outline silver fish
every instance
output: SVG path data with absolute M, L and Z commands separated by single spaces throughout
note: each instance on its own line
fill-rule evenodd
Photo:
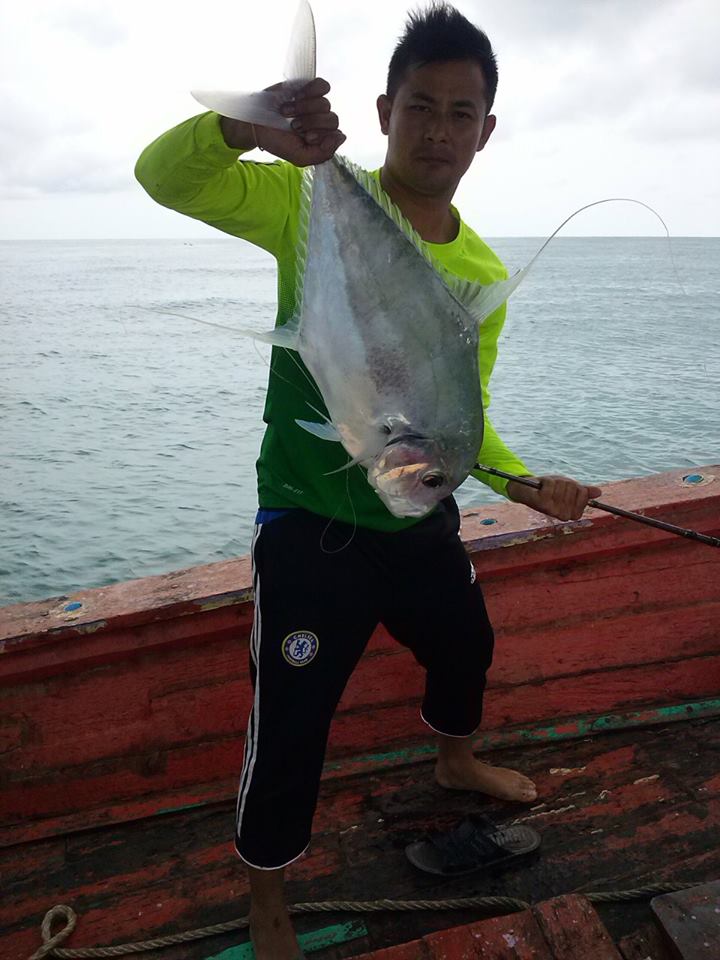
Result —
M 297 270 L 299 281 L 295 316 L 288 323 L 257 338 L 298 353 L 316 383 L 329 414 L 329 421 L 296 420 L 298 426 L 325 440 L 341 442 L 351 459 L 344 469 L 359 465 L 366 469 L 368 481 L 394 516 L 418 518 L 428 513 L 466 479 L 475 463 L 483 439 L 483 413 L 478 361 L 478 324 L 504 301 L 520 281 L 524 270 L 509 280 L 483 286 L 454 278 L 433 263 L 420 237 L 373 176 L 339 156 L 305 172 L 301 207 Z M 237 94 L 205 91 L 192 94 L 206 106 L 237 119 L 285 128 L 288 122 L 275 111 L 287 94 Z M 296 37 L 288 59 L 289 87 L 313 78 L 315 70 L 314 22 L 308 6 L 303 0 L 295 25 Z

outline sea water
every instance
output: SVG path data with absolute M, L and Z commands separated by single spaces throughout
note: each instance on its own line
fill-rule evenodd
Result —
M 269 349 L 187 318 L 269 330 L 275 313 L 275 265 L 272 257 L 242 241 L 222 238 L 186 241 L 31 241 L 0 244 L 0 605 L 45 597 L 241 555 L 248 551 L 256 506 L 255 463 L 260 444 Z M 491 418 L 502 438 L 537 473 L 562 473 L 587 481 L 600 482 L 720 462 L 720 239 L 556 238 L 511 300 L 492 384 Z M 541 243 L 534 238 L 490 241 L 512 271 L 526 263 Z M 487 487 L 470 478 L 456 494 L 462 507 L 499 499 Z

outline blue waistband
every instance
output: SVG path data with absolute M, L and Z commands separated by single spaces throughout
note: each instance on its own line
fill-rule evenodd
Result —
M 290 508 L 282 509 L 264 509 L 260 508 L 257 512 L 255 520 L 255 524 L 266 524 L 285 515 L 290 512 Z

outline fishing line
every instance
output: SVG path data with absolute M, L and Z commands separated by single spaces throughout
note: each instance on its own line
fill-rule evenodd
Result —
M 330 518 L 321 535 L 319 543 L 321 551 L 327 555 L 332 555 L 340 552 L 348 547 L 354 540 L 357 530 L 357 517 L 350 491 L 349 478 L 349 471 L 345 471 L 346 491 L 345 496 L 338 506 L 334 515 Z M 347 498 L 353 516 L 352 531 L 347 541 L 341 547 L 331 550 L 327 549 L 324 545 L 323 541 L 331 526 L 336 518 Z
M 641 206 L 653 214 L 661 223 L 665 231 L 671 260 L 676 279 L 684 295 L 688 296 L 678 272 L 672 246 L 672 239 L 667 225 L 661 215 L 650 206 L 642 201 L 632 198 L 606 198 L 583 205 L 567 217 L 544 242 L 523 270 L 527 271 L 549 243 L 567 223 L 580 213 L 595 206 L 613 202 L 629 202 Z

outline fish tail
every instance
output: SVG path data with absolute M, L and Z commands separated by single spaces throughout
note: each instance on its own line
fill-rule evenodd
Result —
M 280 107 L 292 97 L 298 89 L 316 76 L 316 37 L 313 13 L 307 0 L 301 0 L 294 20 L 288 52 L 285 63 L 285 81 L 270 88 L 252 93 L 209 89 L 194 89 L 190 93 L 199 103 L 223 116 L 242 121 L 283 130 L 290 130 L 290 120 L 280 113 Z

